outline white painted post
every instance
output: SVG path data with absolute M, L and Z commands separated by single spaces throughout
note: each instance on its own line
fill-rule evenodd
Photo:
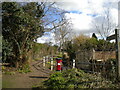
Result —
M 96 59 L 95 54 L 95 49 L 93 47 L 93 52 L 92 63 L 92 70 L 94 73 L 94 65 L 95 67 L 94 63 L 95 61 L 94 60 Z
M 53 57 L 51 57 L 51 72 L 53 69 Z
M 49 57 L 47 55 L 46 58 L 46 62 L 48 62 Z
M 73 59 L 73 68 L 75 68 L 75 59 Z
M 93 61 L 95 58 L 95 51 L 93 47 Z
M 45 67 L 45 57 L 43 57 L 43 67 Z

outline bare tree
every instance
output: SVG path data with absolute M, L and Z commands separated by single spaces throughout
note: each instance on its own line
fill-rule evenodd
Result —
M 110 8 L 105 8 L 103 13 L 100 17 L 98 16 L 93 23 L 93 24 L 95 27 L 95 28 L 100 35 L 102 39 L 103 38 L 105 41 L 106 37 L 107 37 L 112 33 L 113 33 L 116 26 L 113 22 L 113 19 L 110 12 Z
M 54 31 L 55 37 L 54 36 L 56 43 L 57 44 L 60 46 L 60 51 L 63 50 L 64 50 L 65 46 L 65 42 L 71 39 L 71 37 L 70 36 L 72 31 L 71 26 L 72 25 L 69 20 L 65 19 L 65 17 L 62 17 L 62 22 L 63 24 L 62 25 L 59 23 L 56 24 L 60 25 L 61 25 L 61 26 L 55 29 Z M 55 24 L 54 23 L 54 25 L 55 25 Z
M 67 12 L 56 7 L 54 6 L 56 6 L 56 2 L 41 2 L 41 4 L 40 4 L 42 7 L 44 11 L 43 18 L 42 17 L 42 22 L 40 22 L 44 25 L 45 29 L 46 32 L 50 32 L 51 30 L 55 30 L 54 29 L 59 27 L 60 26 L 64 25 L 66 23 L 62 21 L 64 20 L 60 17 L 65 16 L 63 15 Z M 58 24 L 52 25 L 54 24 L 52 23 L 60 23 Z

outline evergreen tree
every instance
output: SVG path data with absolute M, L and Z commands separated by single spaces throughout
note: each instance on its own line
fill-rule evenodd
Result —
M 96 38 L 97 40 L 97 37 L 95 33 L 93 33 L 92 36 L 92 38 Z
M 43 35 L 44 29 L 41 23 L 41 19 L 43 12 L 43 11 L 38 4 L 39 3 L 30 2 L 32 3 L 27 3 L 23 5 L 19 4 L 21 3 L 11 2 L 3 2 L 2 5 L 2 27 L 3 33 L 2 31 L 3 39 L 3 60 L 7 62 L 11 63 L 17 67 L 22 67 L 26 62 L 27 64 L 28 59 L 28 55 L 32 47 L 33 41 L 37 39 L 39 37 Z

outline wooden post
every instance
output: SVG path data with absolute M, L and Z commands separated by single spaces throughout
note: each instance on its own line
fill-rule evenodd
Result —
M 53 57 L 51 57 L 51 72 L 53 69 Z
M 75 68 L 75 59 L 73 59 L 73 68 Z
M 43 57 L 43 67 L 45 67 L 45 57 Z
M 116 38 L 115 36 L 116 42 L 116 68 L 117 76 L 117 80 L 120 80 L 120 29 L 115 29 L 115 34 Z

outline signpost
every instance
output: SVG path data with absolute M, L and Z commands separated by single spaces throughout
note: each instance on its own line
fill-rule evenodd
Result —
M 120 80 L 120 29 L 115 29 L 115 34 L 108 37 L 107 36 L 107 40 L 111 40 L 115 39 L 116 43 L 116 68 L 117 80 Z
M 107 36 L 107 40 L 111 40 L 115 39 L 115 34 L 112 35 L 108 37 Z

